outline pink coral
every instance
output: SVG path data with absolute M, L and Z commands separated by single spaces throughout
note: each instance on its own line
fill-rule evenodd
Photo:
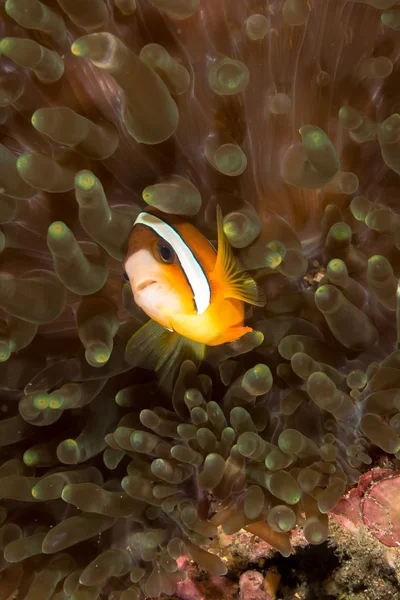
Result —
M 344 496 L 333 510 L 331 514 L 347 528 L 354 533 L 358 533 L 360 525 L 363 523 L 373 535 L 385 545 L 395 547 L 400 545 L 400 515 L 398 498 L 400 493 L 400 472 L 386 469 L 374 469 L 362 475 L 357 488 L 352 489 L 349 493 Z
M 237 585 L 231 580 L 223 576 L 211 576 L 202 581 L 197 568 L 187 555 L 178 558 L 179 568 L 186 572 L 186 579 L 178 583 L 175 595 L 181 600 L 205 600 L 211 598 L 214 600 L 234 600 L 237 596 Z
M 270 600 L 270 595 L 265 592 L 262 588 L 264 581 L 263 575 L 256 571 L 252 570 L 246 572 L 241 575 L 239 584 L 240 586 L 240 600 Z

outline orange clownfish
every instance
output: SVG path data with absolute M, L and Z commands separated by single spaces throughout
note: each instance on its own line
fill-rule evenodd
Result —
M 135 221 L 129 241 L 128 252 L 124 262 L 124 277 L 129 281 L 136 303 L 152 319 L 129 340 L 126 351 L 126 360 L 132 364 L 139 364 L 139 354 L 148 365 L 152 358 L 154 364 L 149 367 L 158 370 L 178 355 L 186 354 L 185 358 L 198 358 L 194 362 L 201 362 L 206 345 L 213 346 L 236 340 L 253 329 L 244 325 L 244 302 L 259 306 L 265 305 L 264 295 L 250 276 L 237 268 L 231 247 L 224 233 L 222 214 L 219 206 L 217 212 L 218 234 L 218 253 L 207 239 L 191 224 L 180 217 L 166 214 L 151 208 L 140 213 Z

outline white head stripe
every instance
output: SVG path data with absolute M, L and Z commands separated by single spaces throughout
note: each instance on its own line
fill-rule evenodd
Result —
M 202 268 L 189 247 L 184 241 L 177 231 L 169 224 L 153 214 L 145 212 L 141 212 L 138 216 L 134 224 L 142 224 L 151 228 L 173 248 L 184 271 L 193 293 L 194 300 L 198 314 L 203 314 L 210 304 L 211 296 L 211 289 L 207 278 Z

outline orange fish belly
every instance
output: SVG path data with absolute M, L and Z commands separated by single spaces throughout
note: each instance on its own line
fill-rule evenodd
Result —
M 253 330 L 249 327 L 244 327 L 244 306 L 242 301 L 231 299 L 225 299 L 219 302 L 212 302 L 205 312 L 201 315 L 175 315 L 170 318 L 172 326 L 177 333 L 193 341 L 207 345 L 214 346 L 233 341 L 239 338 L 246 333 Z

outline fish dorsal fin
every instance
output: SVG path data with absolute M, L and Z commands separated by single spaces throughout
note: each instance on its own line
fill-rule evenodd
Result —
M 258 306 L 264 306 L 266 301 L 264 292 L 257 285 L 253 278 L 247 273 L 238 269 L 231 247 L 223 229 L 223 218 L 220 206 L 217 206 L 217 213 L 218 239 L 218 249 L 217 258 L 212 278 L 223 283 L 225 298 L 231 298 L 240 300 L 244 302 Z

